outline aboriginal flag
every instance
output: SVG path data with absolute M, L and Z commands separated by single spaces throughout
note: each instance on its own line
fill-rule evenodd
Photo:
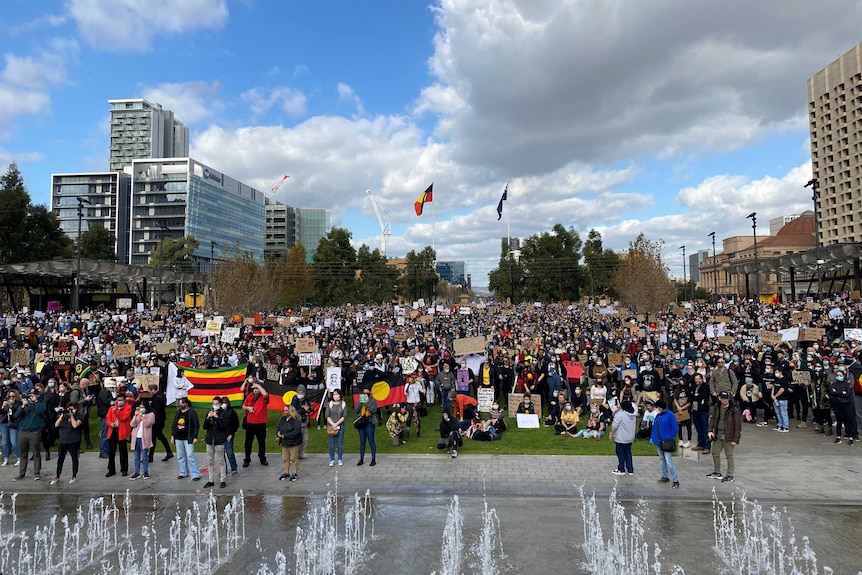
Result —
M 388 374 L 375 370 L 369 370 L 364 376 L 362 385 L 357 385 L 353 387 L 353 399 L 354 405 L 359 405 L 359 396 L 362 392 L 364 387 L 369 386 L 371 391 L 371 395 L 377 400 L 378 407 L 382 407 L 395 404 L 406 402 L 405 382 L 402 374 Z
M 258 337 L 268 337 L 273 335 L 273 328 L 263 326 L 259 327 L 257 326 L 253 328 L 253 336 Z
M 269 394 L 268 410 L 282 411 L 285 405 L 289 405 L 295 396 L 298 385 L 302 384 L 306 386 L 306 397 L 309 401 L 311 405 L 311 412 L 309 416 L 312 420 L 316 419 L 325 397 L 325 385 L 318 382 L 313 382 L 307 379 L 298 379 L 295 385 L 285 386 L 281 385 L 277 382 L 267 380 L 264 385 L 265 388 Z
M 79 379 L 88 378 L 92 374 L 92 370 L 89 363 L 79 358 L 75 358 L 74 367 L 74 373 Z
M 247 364 L 242 364 L 235 367 L 230 367 L 215 369 L 198 369 L 186 368 L 183 373 L 192 385 L 188 392 L 188 397 L 194 408 L 209 408 L 214 397 L 227 396 L 234 406 L 243 401 L 241 386 L 246 376 Z
M 422 193 L 414 204 L 415 211 L 417 216 L 421 216 L 423 212 L 423 208 L 425 203 L 433 202 L 433 183 Z

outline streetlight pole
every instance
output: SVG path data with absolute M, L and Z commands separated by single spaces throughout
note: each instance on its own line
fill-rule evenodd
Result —
M 76 262 L 76 271 L 75 280 L 73 288 L 72 309 L 78 311 L 80 307 L 80 284 L 81 262 L 81 246 L 82 226 L 83 210 L 84 204 L 92 204 L 87 198 L 78 195 L 76 199 L 78 203 L 77 206 L 78 230 L 77 237 Z
M 714 283 L 714 294 L 717 298 L 718 294 L 718 290 L 717 261 L 716 257 L 715 236 L 715 231 L 712 232 L 707 235 L 712 238 L 713 256 L 713 261 Z
M 753 212 L 745 217 L 752 220 L 752 224 L 754 244 L 755 272 L 755 294 L 758 301 L 760 300 L 760 284 L 759 265 L 756 230 L 756 212 Z
M 686 277 L 687 279 L 686 268 L 686 258 L 685 245 L 683 245 L 678 248 L 682 250 L 683 262 L 683 301 L 687 296 L 687 282 Z
M 819 190 L 819 182 L 817 178 L 813 178 L 806 183 L 804 187 L 812 187 L 812 200 L 814 204 L 815 243 L 815 252 L 817 265 L 818 281 L 818 302 L 821 301 L 823 292 L 822 279 L 822 271 L 821 267 L 823 263 L 820 256 L 819 218 L 818 212 Z

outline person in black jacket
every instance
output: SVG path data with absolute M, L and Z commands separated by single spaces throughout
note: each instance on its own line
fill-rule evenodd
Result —
M 215 469 L 217 463 L 220 471 L 220 488 L 225 488 L 227 475 L 225 461 L 225 450 L 224 446 L 229 432 L 229 420 L 226 411 L 222 409 L 220 397 L 216 396 L 212 401 L 212 407 L 206 416 L 203 426 L 206 431 L 205 439 L 209 480 L 205 483 L 204 488 L 214 487 Z
M 452 458 L 457 458 L 457 448 L 462 446 L 463 442 L 458 422 L 450 416 L 449 411 L 443 411 L 442 418 L 439 429 L 441 439 L 437 445 L 438 450 L 447 449 Z
M 186 396 L 177 401 L 178 406 L 171 429 L 171 442 L 176 445 L 179 470 L 178 479 L 183 479 L 191 475 L 192 481 L 199 481 L 201 477 L 194 450 L 200 425 L 197 413 L 191 407 L 190 402 Z
M 166 421 L 166 408 L 167 402 L 165 394 L 159 390 L 158 384 L 149 384 L 149 390 L 152 394 L 150 401 L 150 408 L 155 417 L 155 423 L 152 430 L 153 438 L 153 446 L 149 451 L 149 461 L 152 462 L 154 457 L 156 441 L 161 441 L 165 448 L 166 455 L 161 461 L 167 461 L 174 457 L 173 455 L 170 443 L 164 433 L 164 429 Z
M 111 379 L 111 385 L 107 380 L 103 380 L 101 389 L 98 392 L 95 399 L 97 411 L 101 426 L 100 435 L 99 458 L 109 458 L 109 448 L 108 444 L 106 419 L 108 411 L 112 405 L 116 394 L 116 385 Z
M 295 482 L 298 478 L 298 460 L 300 447 L 302 443 L 302 425 L 300 416 L 292 404 L 284 405 L 283 415 L 277 425 L 276 431 L 282 450 L 282 454 L 284 467 L 284 471 L 279 478 L 281 481 L 288 479 Z M 294 470 L 291 475 L 291 468 Z
M 234 449 L 234 441 L 236 433 L 240 427 L 240 421 L 238 416 L 232 406 L 229 397 L 223 396 L 221 399 L 223 414 L 228 420 L 228 435 L 224 444 L 225 452 L 225 457 L 230 467 L 232 476 L 238 476 L 238 467 Z

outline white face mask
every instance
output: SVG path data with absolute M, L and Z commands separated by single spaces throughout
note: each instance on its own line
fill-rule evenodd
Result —
M 221 406 L 220 404 L 213 404 L 212 408 L 214 409 L 212 410 L 219 410 Z

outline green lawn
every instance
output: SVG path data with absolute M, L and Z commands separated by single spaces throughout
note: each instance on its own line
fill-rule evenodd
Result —
M 615 443 L 606 436 L 598 441 L 587 439 L 556 436 L 552 428 L 544 427 L 537 429 L 517 429 L 513 420 L 507 419 L 508 430 L 503 434 L 502 440 L 491 442 L 474 442 L 465 438 L 464 452 L 479 454 L 517 455 L 615 455 Z M 427 417 L 422 418 L 422 431 L 419 439 L 412 433 L 406 445 L 395 447 L 390 444 L 388 433 L 382 424 L 376 427 L 376 442 L 379 453 L 394 453 L 427 454 L 438 453 L 436 445 L 439 438 L 438 427 L 441 417 L 440 406 L 431 406 Z M 324 429 L 319 430 L 313 425 L 310 430 L 307 453 L 328 453 L 328 437 Z M 282 413 L 270 410 L 269 415 L 269 428 L 267 436 L 267 452 L 280 452 L 275 433 L 275 427 Z M 344 446 L 346 453 L 358 453 L 358 432 L 349 425 L 345 431 Z M 636 440 L 633 446 L 633 455 L 656 455 L 655 447 L 644 440 Z M 241 428 L 235 442 L 236 453 L 242 455 L 245 433 Z M 169 405 L 167 412 L 166 437 L 170 432 L 170 426 L 176 409 Z M 94 409 L 91 413 L 91 430 L 98 436 L 99 422 Z M 205 452 L 203 428 L 195 452 Z M 205 411 L 197 410 L 202 424 Z M 237 409 L 237 413 L 242 420 L 242 412 Z M 387 412 L 385 407 L 380 412 Z M 161 445 L 156 450 L 161 451 Z

